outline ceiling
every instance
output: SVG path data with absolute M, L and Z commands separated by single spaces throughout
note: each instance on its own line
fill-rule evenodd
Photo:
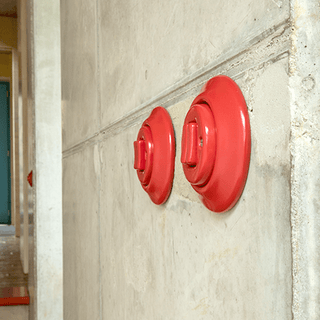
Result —
M 17 17 L 17 0 L 0 0 L 0 16 L 15 17 Z

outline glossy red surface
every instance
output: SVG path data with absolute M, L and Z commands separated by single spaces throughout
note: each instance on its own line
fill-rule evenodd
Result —
M 150 198 L 155 204 L 159 205 L 165 202 L 169 196 L 172 186 L 174 172 L 175 142 L 174 133 L 171 118 L 167 111 L 162 107 L 157 107 L 152 112 L 150 116 L 143 123 L 138 134 L 137 139 L 134 143 L 135 156 L 134 167 L 137 171 L 138 177 L 143 188 L 148 194 Z
M 27 177 L 27 181 L 28 181 L 31 187 L 32 187 L 33 183 L 32 185 L 32 176 L 33 172 L 31 170 Z
M 185 175 L 188 181 L 194 185 L 200 185 L 206 184 L 211 175 L 215 158 L 216 150 L 216 129 L 212 113 L 209 107 L 205 104 L 195 104 L 190 109 L 185 119 L 182 138 L 182 145 L 181 162 L 184 164 L 183 167 Z
M 183 130 L 181 160 L 186 178 L 200 195 L 205 206 L 211 210 L 218 213 L 228 211 L 236 204 L 244 188 L 249 168 L 251 148 L 251 139 L 249 118 L 246 103 L 240 89 L 232 79 L 226 76 L 218 76 L 209 80 L 202 89 L 200 93 L 193 102 L 185 120 Z
M 0 306 L 4 306 L 23 305 L 27 305 L 30 303 L 30 299 L 28 294 L 27 287 L 9 287 L 7 288 L 1 288 L 0 291 Z

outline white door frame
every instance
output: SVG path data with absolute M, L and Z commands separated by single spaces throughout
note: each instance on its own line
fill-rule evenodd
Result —
M 10 156 L 11 164 L 10 162 L 11 178 L 11 224 L 15 226 L 16 236 L 19 237 L 20 235 L 20 209 L 19 166 L 19 139 L 18 135 L 19 129 L 19 120 L 18 113 L 19 115 L 18 96 L 19 75 L 18 68 L 18 59 L 17 50 L 14 48 L 4 46 L 0 46 L 0 53 L 6 53 L 11 54 L 12 60 L 12 68 L 11 77 L 0 77 L 0 81 L 6 81 L 10 83 L 10 137 L 11 141 L 10 146 Z

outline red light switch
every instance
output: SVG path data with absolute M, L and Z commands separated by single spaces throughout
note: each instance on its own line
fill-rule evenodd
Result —
M 161 204 L 165 202 L 169 196 L 172 186 L 174 170 L 175 146 L 175 141 L 173 128 L 170 116 L 166 110 L 161 107 L 157 107 L 152 112 L 148 119 L 143 122 L 138 134 L 137 139 L 134 143 L 134 155 L 135 153 L 134 167 L 137 171 L 137 175 L 144 190 L 148 193 L 151 200 L 156 204 Z
M 27 177 L 27 180 L 30 186 L 32 187 L 33 183 L 32 185 L 32 177 L 33 171 L 31 170 Z
M 204 204 L 209 209 L 216 212 L 223 212 L 232 208 L 238 200 L 244 188 L 249 168 L 251 144 L 250 126 L 246 103 L 240 89 L 233 80 L 225 76 L 218 76 L 209 80 L 193 102 L 186 116 L 183 129 L 181 160 L 185 176 L 195 190 L 200 194 Z

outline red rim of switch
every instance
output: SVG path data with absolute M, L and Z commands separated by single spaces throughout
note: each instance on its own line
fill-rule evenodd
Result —
M 245 100 L 240 89 L 234 81 L 226 76 L 218 76 L 209 80 L 202 89 L 200 93 L 193 102 L 185 120 L 183 129 L 181 161 L 186 178 L 200 195 L 204 204 L 209 210 L 220 213 L 230 210 L 237 202 L 244 188 L 249 168 L 251 148 L 251 139 L 249 117 Z
M 174 171 L 175 145 L 174 131 L 169 113 L 162 107 L 157 107 L 152 112 L 148 118 L 143 123 L 138 134 L 137 139 L 134 143 L 135 156 L 134 167 L 137 171 L 138 177 L 143 188 L 148 194 L 150 198 L 155 204 L 159 205 L 165 202 L 169 196 L 172 186 Z

